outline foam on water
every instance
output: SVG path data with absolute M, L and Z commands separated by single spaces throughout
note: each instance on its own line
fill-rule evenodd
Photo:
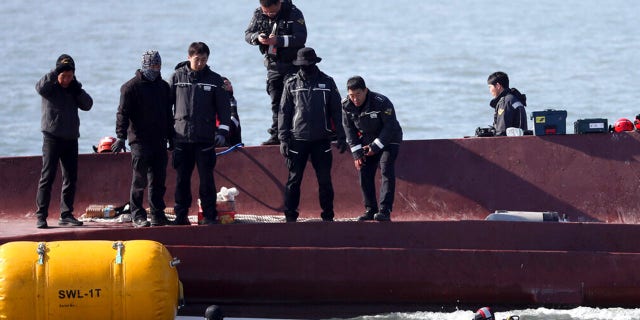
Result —
M 496 312 L 496 319 L 505 319 L 509 316 L 514 315 L 518 315 L 521 320 L 635 320 L 640 319 L 640 309 L 633 309 L 611 308 L 602 309 L 596 308 L 578 307 L 578 308 L 563 310 L 542 308 L 534 309 L 513 310 L 504 312 Z M 349 319 L 352 320 L 468 320 L 473 319 L 475 311 L 461 310 L 446 313 L 438 312 L 391 313 L 372 316 L 363 316 Z M 184 320 L 195 319 L 202 319 L 198 317 L 177 317 L 176 319 Z M 230 320 L 252 320 L 245 318 L 224 318 Z

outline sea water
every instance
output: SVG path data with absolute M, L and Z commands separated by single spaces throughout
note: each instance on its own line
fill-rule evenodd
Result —
M 473 134 L 476 127 L 490 125 L 493 119 L 486 79 L 490 73 L 500 70 L 509 73 L 511 85 L 527 95 L 528 112 L 550 109 L 568 110 L 567 133 L 576 119 L 605 118 L 611 123 L 622 117 L 633 119 L 640 111 L 640 18 L 640 1 L 630 0 L 597 1 L 593 0 L 533 0 L 511 1 L 453 0 L 446 1 L 388 0 L 293 0 L 304 14 L 308 32 L 307 45 L 313 47 L 322 59 L 319 68 L 334 78 L 343 97 L 346 93 L 345 84 L 349 76 L 362 75 L 371 90 L 384 94 L 394 103 L 406 139 L 462 138 Z M 207 43 L 212 51 L 209 62 L 213 70 L 231 79 L 238 102 L 244 143 L 251 146 L 266 140 L 271 114 L 265 87 L 265 71 L 258 49 L 244 42 L 244 31 L 258 0 L 213 1 L 97 1 L 65 1 L 5 0 L 0 3 L 0 94 L 2 115 L 0 119 L 0 156 L 41 155 L 40 99 L 34 88 L 36 82 L 53 67 L 58 56 L 65 52 L 75 59 L 78 79 L 94 100 L 93 110 L 80 113 L 81 123 L 80 153 L 89 153 L 102 136 L 115 136 L 115 116 L 119 101 L 120 87 L 140 66 L 142 53 L 149 49 L 158 50 L 163 58 L 162 77 L 168 79 L 177 63 L 186 60 L 188 45 L 195 40 Z M 524 319 L 640 319 L 640 310 L 579 308 L 570 310 L 537 309 L 498 313 L 499 318 L 518 313 Z M 396 313 L 358 319 L 470 319 L 473 313 L 470 309 L 448 313 Z
M 640 1 L 628 0 L 596 1 L 568 0 L 531 0 L 498 2 L 470 0 L 428 1 L 405 0 L 325 1 L 293 0 L 304 14 L 308 32 L 307 45 L 313 47 L 323 59 L 318 67 L 334 78 L 344 98 L 346 80 L 352 75 L 363 75 L 370 89 L 386 95 L 394 104 L 406 139 L 460 138 L 474 134 L 475 127 L 491 125 L 493 117 L 486 80 L 490 73 L 500 70 L 509 73 L 511 85 L 527 95 L 528 112 L 550 109 L 568 110 L 567 131 L 572 134 L 575 119 L 606 118 L 611 123 L 622 117 L 633 119 L 640 111 L 637 101 L 640 97 Z M 80 152 L 89 153 L 102 136 L 115 136 L 115 114 L 119 103 L 120 87 L 140 66 L 142 53 L 149 49 L 159 50 L 163 62 L 162 77 L 169 79 L 177 63 L 186 60 L 188 45 L 193 41 L 204 41 L 213 50 L 208 63 L 214 70 L 232 80 L 238 102 L 244 143 L 251 146 L 266 140 L 271 114 L 265 86 L 266 73 L 258 49 L 244 42 L 244 33 L 258 0 L 210 1 L 62 1 L 4 0 L 0 5 L 0 94 L 2 106 L 0 121 L 0 156 L 35 155 L 41 154 L 40 99 L 33 87 L 39 78 L 51 69 L 60 53 L 68 53 L 76 60 L 78 79 L 95 101 L 90 112 L 80 112 L 81 124 Z

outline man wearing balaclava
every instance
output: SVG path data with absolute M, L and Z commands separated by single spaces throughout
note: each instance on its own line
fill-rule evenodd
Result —
M 333 202 L 334 194 L 331 178 L 332 157 L 331 148 L 331 141 L 333 137 L 338 137 L 336 146 L 342 154 L 347 150 L 345 135 L 342 125 L 341 100 L 339 92 L 333 79 L 319 70 L 316 64 L 321 61 L 312 48 L 307 47 L 299 50 L 293 64 L 299 66 L 300 70 L 286 81 L 278 117 L 278 134 L 281 154 L 286 158 L 286 162 L 289 173 L 285 189 L 284 214 L 287 222 L 295 222 L 299 215 L 298 208 L 300 197 L 300 188 L 305 167 L 309 157 L 314 168 L 318 182 L 320 205 L 322 209 L 321 215 L 322 221 L 334 221 Z
M 117 140 L 112 147 L 112 152 L 126 151 L 125 140 L 129 140 L 133 173 L 129 204 L 132 215 L 134 227 L 162 226 L 170 223 L 164 212 L 166 206 L 164 202 L 166 171 L 168 160 L 167 145 L 171 146 L 174 133 L 173 124 L 171 91 L 168 83 L 161 78 L 161 57 L 157 51 L 150 50 L 143 54 L 141 68 L 137 70 L 134 77 L 122 85 L 119 107 L 117 112 L 116 125 Z M 147 213 L 143 205 L 144 189 L 148 187 L 151 222 L 147 221 Z

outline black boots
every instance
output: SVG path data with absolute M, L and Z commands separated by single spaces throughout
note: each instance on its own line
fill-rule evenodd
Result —
M 380 222 L 384 222 L 391 221 L 390 216 L 390 212 L 386 210 L 381 211 L 377 212 L 373 210 L 367 210 L 362 216 L 358 217 L 357 221 L 368 221 L 375 220 Z
M 374 215 L 376 214 L 376 210 L 367 210 L 362 216 L 358 217 L 357 221 L 369 221 L 374 219 Z
M 63 217 L 60 218 L 58 222 L 58 225 L 63 226 L 69 225 L 74 226 L 82 226 L 83 224 L 83 222 L 77 220 L 73 215 L 70 215 L 63 218 Z
M 379 222 L 386 222 L 391 221 L 390 216 L 390 212 L 388 211 L 382 211 L 380 212 L 375 214 L 373 219 Z

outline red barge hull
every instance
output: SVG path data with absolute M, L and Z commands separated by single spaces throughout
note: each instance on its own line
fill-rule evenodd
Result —
M 209 226 L 136 228 L 88 223 L 83 227 L 36 230 L 33 213 L 41 157 L 0 157 L 0 243 L 19 240 L 40 241 L 97 239 L 104 240 L 152 239 L 165 244 L 182 262 L 178 268 L 188 306 L 180 313 L 200 315 L 207 304 L 221 304 L 227 316 L 246 316 L 300 318 L 341 317 L 392 311 L 407 311 L 487 305 L 498 306 L 547 306 L 640 307 L 640 227 L 637 223 L 640 204 L 638 197 L 640 133 L 410 141 L 403 143 L 397 167 L 396 205 L 390 223 L 340 221 L 329 223 L 320 222 L 235 224 Z M 239 214 L 280 215 L 286 169 L 276 146 L 247 148 L 221 156 L 215 171 L 217 186 L 237 187 L 240 192 L 236 205 Z M 129 154 L 94 154 L 81 156 L 76 211 L 94 203 L 124 203 L 128 197 L 131 170 Z M 351 156 L 335 154 L 333 173 L 337 219 L 354 218 L 362 212 L 361 197 Z M 486 214 L 499 210 L 553 211 L 568 215 L 569 223 L 484 221 Z M 316 186 L 311 167 L 303 183 L 301 217 L 319 217 Z M 169 168 L 167 203 L 172 204 L 175 175 Z M 54 189 L 50 226 L 55 220 L 59 186 Z

